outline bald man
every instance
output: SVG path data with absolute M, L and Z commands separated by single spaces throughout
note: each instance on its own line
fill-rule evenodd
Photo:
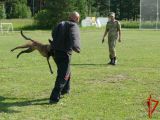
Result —
M 70 79 L 71 77 L 70 64 L 72 52 L 73 51 L 80 53 L 80 36 L 79 27 L 77 23 L 79 22 L 80 16 L 78 12 L 72 12 L 69 16 L 69 20 L 60 22 L 52 31 L 52 36 L 53 40 L 52 45 L 51 45 L 54 50 L 55 51 L 52 51 L 54 55 L 54 60 L 57 66 L 57 77 L 55 83 L 55 85 L 50 96 L 50 104 L 59 102 L 60 98 L 61 95 L 68 94 L 70 91 Z

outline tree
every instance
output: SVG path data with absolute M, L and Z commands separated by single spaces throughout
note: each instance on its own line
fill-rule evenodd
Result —
M 111 0 L 111 11 L 115 12 L 116 13 L 116 17 L 121 20 L 125 19 L 126 20 L 137 20 L 139 17 L 140 12 L 139 9 L 140 11 L 139 6 L 139 0 Z
M 0 19 L 2 19 L 6 18 L 5 8 L 4 7 L 4 3 L 0 3 Z
M 28 2 L 28 7 L 29 5 L 32 13 L 32 17 L 33 16 L 40 11 L 44 9 L 46 0 L 27 0 Z
M 96 13 L 96 16 L 107 16 L 109 12 L 110 8 L 110 1 L 108 0 L 95 0 L 92 6 L 93 8 L 91 9 L 95 9 Z
M 7 18 L 27 18 L 31 16 L 31 12 L 29 7 L 27 5 L 27 0 L 8 0 L 6 3 L 6 8 Z
M 70 12 L 75 11 L 76 11 L 80 12 L 82 19 L 85 17 L 85 0 L 80 0 L 82 1 L 76 0 L 46 0 L 46 8 L 38 13 L 35 18 L 37 21 L 38 25 L 42 26 L 43 27 L 50 27 L 50 29 L 53 25 L 54 26 L 59 22 L 64 20 L 68 20 L 68 16 Z
M 75 4 L 73 5 L 77 8 L 75 10 L 79 12 L 81 17 L 81 20 L 85 18 L 87 16 L 86 12 L 87 10 L 86 0 L 75 0 Z

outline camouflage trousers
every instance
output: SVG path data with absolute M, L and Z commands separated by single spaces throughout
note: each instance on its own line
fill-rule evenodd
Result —
M 108 43 L 109 53 L 109 57 L 112 58 L 116 57 L 116 51 L 115 46 L 116 48 L 116 42 L 117 38 L 108 38 Z

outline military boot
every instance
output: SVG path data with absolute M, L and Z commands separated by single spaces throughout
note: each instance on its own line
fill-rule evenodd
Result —
M 111 64 L 114 65 L 116 65 L 117 62 L 116 57 L 114 57 Z
M 107 64 L 112 64 L 113 59 L 110 54 L 109 59 L 110 57 L 110 62 Z

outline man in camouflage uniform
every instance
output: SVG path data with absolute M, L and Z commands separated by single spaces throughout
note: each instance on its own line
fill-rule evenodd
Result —
M 103 43 L 105 39 L 105 37 L 107 34 L 108 32 L 108 42 L 109 52 L 110 62 L 107 64 L 116 65 L 116 53 L 115 49 L 116 45 L 116 40 L 118 39 L 119 42 L 121 42 L 121 26 L 120 22 L 115 19 L 115 14 L 114 12 L 110 12 L 108 16 L 109 20 L 107 23 L 105 32 L 103 37 L 102 42 Z

